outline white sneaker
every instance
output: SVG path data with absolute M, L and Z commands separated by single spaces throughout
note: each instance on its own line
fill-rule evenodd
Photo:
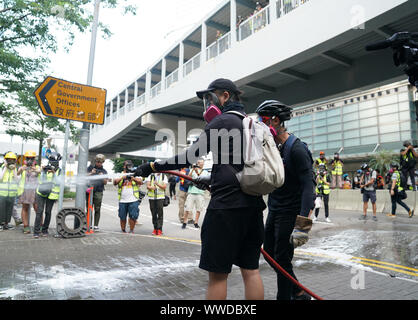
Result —
M 312 220 L 312 222 L 316 222 L 317 221 L 317 217 L 314 217 Z
M 328 218 L 326 218 L 325 221 L 329 223 L 332 221 Z
M 93 227 L 94 232 L 99 232 L 99 227 L 98 226 L 94 226 L 94 229 Z

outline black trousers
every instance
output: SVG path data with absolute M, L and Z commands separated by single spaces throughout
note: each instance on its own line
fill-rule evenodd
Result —
M 154 229 L 158 230 L 162 230 L 163 222 L 163 207 L 164 199 L 153 200 L 149 200 L 150 205 L 150 209 L 152 216 L 152 222 L 154 226 Z
M 401 205 L 409 214 L 410 209 L 401 199 L 399 193 L 395 191 L 395 195 L 393 196 L 391 196 L 392 208 L 392 215 L 395 215 L 396 213 L 396 211 L 397 203 Z
M 284 213 L 280 212 L 272 212 L 270 211 L 266 220 L 265 231 L 264 250 L 284 269 L 295 279 L 297 279 L 293 271 L 292 261 L 294 253 L 294 248 L 293 243 L 290 242 L 290 237 L 294 228 L 297 214 Z M 300 291 L 292 282 L 281 273 L 276 270 L 277 274 L 277 281 L 278 291 L 276 296 L 277 300 L 291 300 L 292 295 Z
M 44 233 L 44 234 L 48 233 L 48 230 L 51 218 L 51 214 L 54 203 L 55 204 L 56 200 L 51 200 L 47 198 L 40 196 L 36 193 L 36 198 L 37 208 L 35 221 L 34 228 L 34 234 L 40 234 L 40 232 Z M 44 211 L 45 209 L 45 218 L 42 224 L 42 220 Z M 42 225 L 42 231 L 41 228 L 41 223 Z
M 15 201 L 15 197 L 0 197 L 0 225 L 6 225 L 10 223 L 13 212 L 13 209 Z
M 176 193 L 176 184 L 171 184 L 169 185 L 170 199 L 172 196 L 173 194 L 175 197 Z
M 415 190 L 415 167 L 411 167 L 413 168 L 402 168 L 402 172 L 406 179 L 408 179 L 408 175 L 410 177 L 411 183 L 413 190 Z
M 329 215 L 329 193 L 328 195 L 322 194 L 324 195 L 321 195 L 324 204 L 325 212 L 325 217 L 327 218 Z M 316 208 L 315 211 L 315 217 L 318 217 L 320 209 L 318 208 Z

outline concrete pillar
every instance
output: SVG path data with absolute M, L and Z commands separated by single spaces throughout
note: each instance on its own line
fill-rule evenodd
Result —
M 278 20 L 277 17 L 277 0 L 269 0 L 270 10 L 269 8 L 270 12 L 269 20 L 270 24 L 274 23 Z
M 134 106 L 136 107 L 138 95 L 138 83 L 139 82 L 135 81 L 134 88 Z
M 207 27 L 206 22 L 204 22 L 202 23 L 201 32 L 201 65 L 202 65 L 206 62 L 207 58 L 207 49 L 206 51 L 207 45 Z
M 183 79 L 184 73 L 183 74 L 184 57 L 184 44 L 182 40 L 179 45 L 179 80 Z
M 114 107 L 113 103 L 113 99 L 110 103 L 110 115 L 108 120 L 109 122 L 112 121 Z
M 120 93 L 117 97 L 117 110 L 116 108 L 117 115 L 119 115 L 120 107 Z
M 129 91 L 127 87 L 125 90 L 125 107 L 124 105 L 125 109 L 126 109 L 127 103 L 128 105 L 129 95 Z M 126 112 L 126 110 L 124 111 Z
M 161 90 L 162 92 L 165 91 L 166 87 L 166 58 L 164 58 L 162 59 L 162 63 L 161 80 Z
M 145 93 L 145 101 L 147 105 L 150 100 L 151 94 L 151 76 L 152 78 L 151 72 L 149 69 L 146 73 Z
M 236 28 L 237 22 L 237 5 L 236 0 L 230 0 L 230 20 L 231 40 L 231 47 L 235 47 L 234 46 L 237 41 L 237 26 Z M 269 0 L 271 1 L 273 0 Z

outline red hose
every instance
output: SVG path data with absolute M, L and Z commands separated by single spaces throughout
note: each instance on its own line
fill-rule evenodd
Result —
M 311 291 L 302 285 L 287 272 L 262 248 L 261 247 L 261 252 L 266 259 L 267 260 L 273 265 L 275 269 L 281 273 L 286 277 L 293 283 L 301 289 L 303 290 L 315 299 L 318 300 L 323 300 L 323 298 L 322 298 Z M 161 171 L 161 173 L 163 173 L 175 175 L 188 180 L 193 181 L 193 179 L 189 176 L 184 174 L 177 171 Z

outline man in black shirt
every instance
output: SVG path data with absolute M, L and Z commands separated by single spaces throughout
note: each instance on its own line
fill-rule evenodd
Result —
M 292 262 L 294 251 L 294 245 L 291 238 L 297 219 L 301 220 L 307 231 L 313 223 L 307 218 L 313 205 L 314 193 L 314 184 L 312 167 L 313 159 L 306 146 L 294 136 L 289 134 L 284 126 L 284 122 L 291 119 L 291 108 L 275 100 L 268 100 L 261 104 L 256 111 L 262 121 L 269 126 L 275 138 L 276 143 L 280 146 L 280 152 L 283 160 L 285 171 L 285 181 L 282 187 L 278 188 L 269 195 L 268 206 L 269 211 L 266 223 L 264 249 L 270 255 L 296 280 L 296 276 L 293 271 Z M 304 291 L 297 288 L 282 274 L 278 271 L 277 276 L 278 293 L 277 300 L 303 299 L 308 298 Z
M 264 299 L 264 293 L 263 285 L 259 272 L 259 263 L 260 249 L 263 242 L 264 227 L 263 222 L 263 211 L 266 207 L 261 196 L 253 196 L 243 193 L 236 175 L 244 167 L 241 149 L 243 138 L 242 117 L 227 111 L 237 111 L 245 115 L 244 108 L 239 97 L 241 93 L 232 81 L 225 79 L 217 79 L 210 84 L 208 89 L 197 92 L 198 97 L 203 99 L 205 109 L 204 118 L 208 123 L 197 141 L 183 153 L 165 161 L 141 165 L 137 171 L 137 175 L 146 176 L 156 171 L 177 169 L 192 165 L 199 158 L 212 151 L 214 164 L 210 175 L 197 178 L 198 187 L 202 188 L 205 184 L 210 185 L 211 199 L 201 229 L 202 248 L 199 267 L 209 272 L 209 281 L 206 299 L 226 299 L 227 289 L 227 279 L 233 264 L 240 266 L 245 288 L 245 299 Z
M 401 170 L 406 179 L 410 177 L 412 189 L 413 190 L 415 191 L 415 175 L 416 157 L 418 157 L 417 153 L 415 152 L 414 147 L 409 141 L 405 141 L 403 144 L 404 148 L 400 150 L 400 156 Z
M 100 218 L 102 200 L 103 198 L 104 185 L 106 185 L 108 180 L 107 178 L 101 178 L 100 175 L 107 175 L 107 171 L 103 168 L 103 164 L 105 160 L 104 155 L 98 154 L 95 158 L 95 163 L 93 166 L 92 164 L 87 168 L 88 176 L 91 177 L 89 181 L 90 186 L 94 188 L 92 198 L 93 196 L 94 216 L 94 231 L 100 231 L 98 226 Z M 88 204 L 88 195 L 86 198 L 87 206 Z

